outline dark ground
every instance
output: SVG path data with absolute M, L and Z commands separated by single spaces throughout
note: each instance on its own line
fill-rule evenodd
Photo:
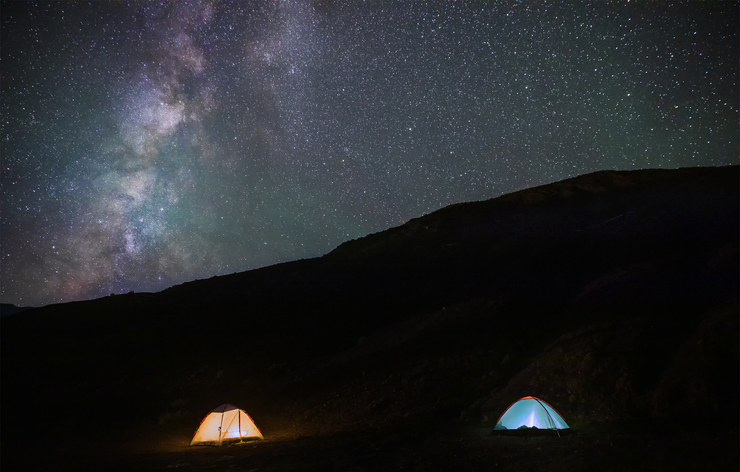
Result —
M 393 229 L 343 244 L 327 256 L 184 284 L 156 294 L 131 294 L 40 308 L 2 317 L 1 461 L 3 470 L 551 470 L 738 470 L 738 404 L 740 384 L 738 287 L 740 196 L 738 167 L 597 173 L 487 201 L 452 206 Z M 218 448 L 187 446 L 200 420 L 211 408 L 229 402 L 246 410 L 264 433 L 266 441 Z M 494 423 L 507 406 L 525 394 L 539 396 L 556 407 L 573 429 L 565 435 L 490 435 Z
M 663 470 L 686 471 L 738 471 L 738 438 L 736 418 L 713 419 L 709 423 L 693 419 L 591 425 L 568 432 L 518 436 L 492 435 L 489 428 L 451 428 L 437 432 L 432 424 L 425 427 L 403 425 L 368 431 L 339 433 L 311 436 L 274 436 L 263 441 L 220 447 L 187 447 L 191 431 L 142 430 L 143 437 L 121 438 L 114 442 L 102 441 L 98 438 L 78 438 L 64 447 L 41 439 L 12 457 L 17 463 L 3 462 L 14 470 L 106 470 L 110 471 L 159 470 L 197 471 L 204 470 L 257 471 L 370 471 L 393 470 L 422 471 L 430 470 L 575 471 L 648 471 Z

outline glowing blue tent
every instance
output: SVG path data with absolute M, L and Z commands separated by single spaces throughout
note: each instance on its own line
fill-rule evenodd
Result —
M 569 426 L 558 412 L 546 402 L 536 397 L 528 396 L 518 400 L 508 407 L 499 419 L 493 430 L 508 430 L 527 429 L 531 428 L 560 430 L 569 428 Z

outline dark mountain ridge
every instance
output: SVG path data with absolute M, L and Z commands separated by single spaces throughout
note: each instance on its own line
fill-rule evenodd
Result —
M 34 307 L 19 307 L 12 304 L 0 303 L 0 316 L 6 316 L 16 314 L 30 309 Z
M 480 202 L 455 204 L 391 229 L 342 244 L 328 255 L 180 285 L 155 294 L 134 293 L 39 308 L 2 319 L 3 449 L 23 452 L 46 411 L 54 411 L 57 421 L 48 426 L 47 435 L 94 438 L 102 415 L 118 424 L 117 434 L 171 439 L 158 452 L 179 451 L 207 410 L 226 401 L 246 408 L 268 438 L 315 438 L 391 428 L 397 431 L 437 431 L 450 428 L 490 427 L 507 404 L 524 395 L 539 395 L 556 405 L 566 419 L 584 430 L 597 423 L 702 414 L 715 423 L 738 409 L 739 172 L 736 167 L 598 172 Z M 162 441 L 128 441 L 138 453 Z

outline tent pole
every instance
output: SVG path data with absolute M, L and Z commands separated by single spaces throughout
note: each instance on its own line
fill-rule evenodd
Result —
M 221 420 L 220 425 L 218 430 L 219 434 L 218 446 L 221 446 L 222 444 L 222 432 L 224 413 L 226 412 L 221 412 Z
M 231 420 L 228 424 L 226 428 L 226 432 L 228 432 L 231 427 L 233 423 L 233 418 L 234 420 L 233 416 Z M 239 415 L 239 410 L 237 410 L 237 415 Z M 226 434 L 224 433 L 222 432 L 222 434 Z
M 559 437 L 560 437 L 559 430 L 556 425 L 555 422 L 547 409 L 542 403 L 539 399 L 533 397 L 542 407 L 546 413 L 550 421 L 553 428 L 556 432 L 558 436 Z

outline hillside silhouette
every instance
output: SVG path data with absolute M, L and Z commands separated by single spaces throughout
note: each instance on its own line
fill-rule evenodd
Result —
M 158 293 L 134 293 L 37 308 L 2 317 L 2 463 L 5 470 L 227 470 L 593 470 L 738 470 L 738 400 L 740 393 L 738 326 L 740 175 L 737 167 L 598 172 L 484 201 L 452 205 L 388 230 L 344 243 L 325 256 L 182 284 Z M 526 394 L 541 397 L 557 408 L 573 428 L 565 437 L 499 437 L 488 434 L 506 406 Z M 210 409 L 226 402 L 246 409 L 265 435 L 265 442 L 225 448 L 186 448 L 199 422 Z

